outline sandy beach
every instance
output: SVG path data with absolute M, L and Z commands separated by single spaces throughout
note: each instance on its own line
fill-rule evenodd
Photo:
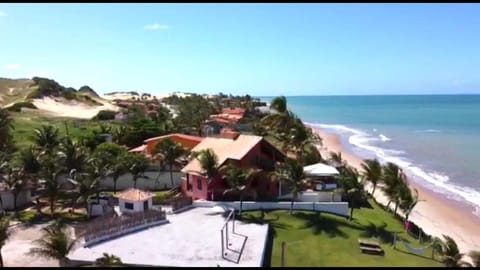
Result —
M 427 233 L 434 236 L 440 237 L 444 234 L 448 235 L 454 239 L 458 245 L 460 252 L 467 253 L 472 250 L 480 250 L 480 236 L 478 233 L 480 219 L 472 214 L 473 209 L 469 209 L 457 202 L 449 199 L 443 196 L 421 186 L 413 181 L 409 181 L 410 187 L 418 190 L 420 202 L 415 207 L 410 215 L 409 219 L 418 225 Z M 330 151 L 338 152 L 342 152 L 342 157 L 350 165 L 361 171 L 362 158 L 353 154 L 341 145 L 338 135 L 313 127 L 311 127 L 315 132 L 321 136 L 323 144 L 319 149 L 323 157 L 328 157 Z M 374 196 L 378 203 L 385 205 L 389 202 L 384 195 L 381 189 L 377 186 Z M 371 192 L 371 185 L 367 184 L 366 189 Z M 394 202 L 389 206 L 394 209 Z M 466 256 L 464 260 L 469 260 Z

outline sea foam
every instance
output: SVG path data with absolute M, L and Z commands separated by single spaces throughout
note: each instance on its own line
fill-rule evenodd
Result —
M 390 162 L 394 163 L 403 169 L 409 178 L 413 178 L 417 183 L 443 195 L 461 202 L 466 202 L 476 207 L 474 213 L 480 216 L 480 192 L 471 188 L 457 185 L 449 181 L 448 175 L 422 167 L 421 164 L 414 163 L 406 157 L 408 153 L 402 150 L 390 149 L 371 145 L 372 142 L 379 141 L 389 141 L 382 139 L 382 134 L 377 137 L 366 132 L 342 125 L 335 125 L 312 123 L 307 124 L 327 130 L 348 138 L 349 144 L 373 154 L 383 163 Z M 440 130 L 422 130 L 426 132 L 436 133 L 441 132 Z

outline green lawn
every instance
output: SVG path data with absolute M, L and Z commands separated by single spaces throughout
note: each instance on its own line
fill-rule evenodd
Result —
M 112 125 L 118 125 L 118 123 L 110 121 L 96 121 L 63 117 L 49 117 L 39 114 L 31 112 L 12 112 L 11 114 L 14 121 L 13 124 L 14 128 L 12 132 L 14 139 L 15 145 L 20 148 L 26 147 L 31 144 L 33 131 L 34 129 L 39 128 L 43 125 L 53 125 L 58 128 L 61 135 L 66 134 L 66 125 L 68 128 L 69 134 L 74 137 L 89 134 L 95 129 L 99 127 L 101 123 Z
M 14 218 L 23 223 L 45 222 L 53 218 L 48 214 L 38 214 L 36 210 L 32 209 L 25 209 L 18 212 L 18 217 Z M 64 212 L 58 212 L 55 214 L 55 218 L 60 218 L 67 223 L 72 222 L 78 221 L 82 221 L 86 219 L 86 214 L 83 212 L 79 213 L 79 212 L 72 213 Z M 14 215 L 11 211 L 8 215 L 14 217 Z
M 398 232 L 399 237 L 413 246 L 417 247 L 426 245 L 411 237 L 405 232 L 401 223 L 393 217 L 391 213 L 386 212 L 370 200 L 369 202 L 372 208 L 355 209 L 353 221 L 349 221 L 345 218 L 325 213 L 318 214 L 310 211 L 294 211 L 294 215 L 290 215 L 284 210 L 277 210 L 266 212 L 264 219 L 269 222 L 272 229 L 273 245 L 270 255 L 267 250 L 267 264 L 270 257 L 270 266 L 276 267 L 281 266 L 281 242 L 286 242 L 285 255 L 285 266 L 289 267 L 298 266 L 414 266 L 422 267 L 429 266 L 443 266 L 440 262 L 431 259 L 431 249 L 427 249 L 423 254 L 419 255 L 407 253 L 401 245 L 397 245 L 397 251 L 392 246 L 392 232 Z M 358 238 L 373 238 L 380 243 L 385 252 L 385 256 L 362 254 L 357 243 Z M 260 211 L 243 212 L 242 217 L 246 221 L 259 222 Z M 377 237 L 370 237 L 375 233 Z

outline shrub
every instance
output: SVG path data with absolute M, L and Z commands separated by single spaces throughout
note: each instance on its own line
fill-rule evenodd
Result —
M 116 112 L 108 110 L 101 110 L 94 118 L 94 120 L 99 120 L 103 121 L 107 120 L 111 120 L 115 119 Z
M 7 108 L 6 109 L 10 111 L 19 112 L 20 112 L 22 107 L 23 108 L 37 109 L 37 108 L 33 103 L 29 102 L 18 102 Z

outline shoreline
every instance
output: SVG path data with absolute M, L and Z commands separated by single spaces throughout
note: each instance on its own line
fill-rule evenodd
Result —
M 461 203 L 433 191 L 408 178 L 409 187 L 417 189 L 420 201 L 414 208 L 410 214 L 409 219 L 423 229 L 426 234 L 442 238 L 442 234 L 450 236 L 455 240 L 461 253 L 467 253 L 472 250 L 480 250 L 480 236 L 478 232 L 479 219 L 472 213 L 473 207 L 468 209 Z M 338 134 L 328 132 L 317 127 L 306 125 L 321 137 L 323 146 L 318 148 L 323 158 L 329 157 L 328 153 L 331 151 L 342 153 L 342 158 L 347 161 L 349 165 L 360 171 L 363 158 L 351 152 L 342 145 Z M 374 195 L 376 201 L 385 206 L 389 201 L 377 185 Z M 367 191 L 371 193 L 372 185 L 369 183 L 365 185 Z M 391 203 L 390 208 L 394 209 L 394 203 Z M 466 255 L 463 260 L 470 260 Z

